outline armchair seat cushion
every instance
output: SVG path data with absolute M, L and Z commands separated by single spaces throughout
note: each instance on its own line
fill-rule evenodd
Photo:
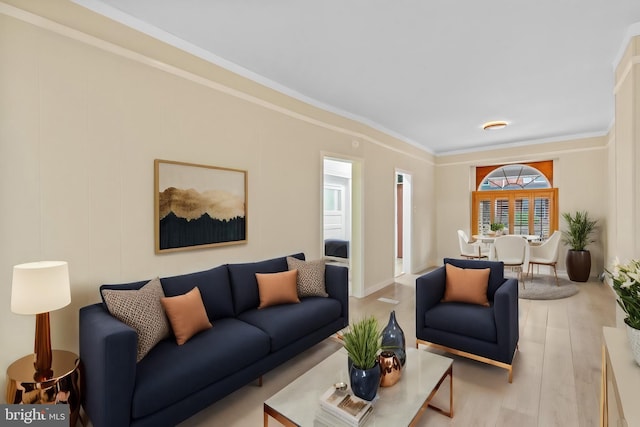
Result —
M 441 303 L 425 312 L 424 317 L 425 327 L 432 328 L 446 332 L 478 339 L 482 341 L 497 342 L 496 326 L 493 308 L 472 304 L 453 302 L 448 303 Z

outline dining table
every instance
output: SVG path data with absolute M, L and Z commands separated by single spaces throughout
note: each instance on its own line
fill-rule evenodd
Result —
M 491 235 L 477 234 L 479 235 L 474 235 L 472 236 L 474 240 L 479 241 L 483 243 L 493 243 L 497 237 L 501 237 L 496 235 Z M 539 241 L 541 236 L 537 235 L 518 235 L 526 239 L 530 243 Z

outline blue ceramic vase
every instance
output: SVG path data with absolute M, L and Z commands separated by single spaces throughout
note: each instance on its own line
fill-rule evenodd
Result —
M 406 362 L 406 345 L 404 333 L 396 320 L 395 311 L 391 311 L 389 321 L 387 325 L 383 330 L 381 334 L 382 338 L 382 347 L 386 350 L 392 350 L 396 355 L 400 361 L 401 365 L 404 366 Z
M 379 364 L 376 362 L 375 366 L 369 369 L 360 369 L 352 366 L 350 370 L 350 382 L 352 391 L 356 396 L 368 401 L 372 401 L 376 396 L 380 382 L 381 374 Z

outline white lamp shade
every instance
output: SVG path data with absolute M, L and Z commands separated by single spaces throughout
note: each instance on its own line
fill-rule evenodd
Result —
M 16 265 L 13 269 L 12 291 L 11 298 L 11 311 L 18 314 L 34 314 L 43 313 L 59 309 L 71 303 L 70 287 L 67 261 L 42 261 Z

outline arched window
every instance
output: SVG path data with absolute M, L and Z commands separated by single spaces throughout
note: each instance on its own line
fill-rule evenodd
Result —
M 479 191 L 506 190 L 538 189 L 541 188 L 551 188 L 551 184 L 544 175 L 544 174 L 532 166 L 520 164 L 502 166 L 495 169 L 486 176 L 477 189 Z
M 553 170 L 553 161 L 546 161 L 523 164 L 499 165 L 476 168 L 476 177 L 477 191 L 472 192 L 472 220 L 471 229 L 474 234 L 486 234 L 490 229 L 492 223 L 502 223 L 509 234 L 535 235 L 542 239 L 548 238 L 558 227 L 558 219 L 557 188 L 552 188 Z

